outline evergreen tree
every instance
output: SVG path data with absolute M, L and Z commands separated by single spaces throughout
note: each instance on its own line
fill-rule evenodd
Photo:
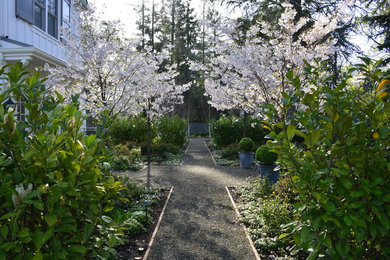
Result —
M 377 45 L 378 49 L 385 52 L 390 53 L 390 4 L 389 0 L 380 0 L 376 1 L 370 0 L 361 0 L 364 10 L 362 21 L 368 25 L 370 29 L 368 34 L 369 38 L 373 40 Z M 390 58 L 387 58 L 385 62 L 388 63 L 390 62 Z

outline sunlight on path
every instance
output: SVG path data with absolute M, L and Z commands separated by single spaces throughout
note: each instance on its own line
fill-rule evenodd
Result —
M 149 259 L 246 259 L 255 259 L 243 229 L 239 224 L 226 192 L 225 187 L 244 181 L 246 177 L 257 175 L 254 170 L 245 170 L 235 167 L 221 167 L 215 166 L 203 139 L 191 139 L 183 165 L 176 167 L 152 167 L 152 184 L 168 186 L 173 186 L 174 190 L 156 238 L 151 250 Z M 146 170 L 128 176 L 135 178 L 145 180 L 146 176 Z

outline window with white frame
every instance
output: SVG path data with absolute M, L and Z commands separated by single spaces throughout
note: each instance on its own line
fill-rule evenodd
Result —
M 62 26 L 65 27 L 70 28 L 71 24 L 71 5 L 70 0 L 63 0 L 62 3 Z
M 62 26 L 70 28 L 71 24 L 71 0 L 16 0 L 16 16 L 32 24 L 54 37 L 57 38 L 59 37 L 59 26 Z

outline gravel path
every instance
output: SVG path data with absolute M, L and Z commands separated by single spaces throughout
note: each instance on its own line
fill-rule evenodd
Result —
M 239 224 L 225 189 L 225 186 L 232 186 L 244 181 L 246 177 L 257 175 L 254 170 L 246 170 L 235 167 L 221 167 L 215 166 L 203 139 L 197 138 L 191 140 L 182 166 L 151 167 L 152 185 L 174 186 L 174 191 L 169 202 L 159 230 L 149 255 L 149 260 L 171 260 L 176 259 L 180 260 L 199 259 L 255 259 L 243 230 Z M 134 173 L 130 172 L 126 173 L 131 177 L 145 181 L 147 170 Z

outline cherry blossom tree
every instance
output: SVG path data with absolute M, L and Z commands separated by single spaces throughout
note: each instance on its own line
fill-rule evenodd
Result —
M 210 103 L 219 110 L 241 109 L 249 114 L 260 113 L 259 106 L 265 103 L 272 103 L 280 108 L 281 100 L 281 92 L 288 91 L 289 87 L 285 76 L 288 71 L 293 70 L 295 75 L 301 75 L 304 67 L 304 61 L 311 62 L 315 60 L 324 60 L 335 51 L 336 40 L 328 36 L 337 28 L 337 20 L 343 18 L 344 13 L 324 15 L 319 15 L 309 29 L 303 28 L 308 26 L 310 21 L 304 18 L 295 21 L 296 13 L 290 3 L 283 3 L 284 10 L 276 26 L 260 20 L 245 33 L 239 30 L 239 24 L 233 21 L 229 21 L 219 28 L 224 34 L 215 45 L 216 56 L 212 59 L 210 64 L 205 66 L 196 65 L 197 69 L 208 71 L 209 75 L 205 82 L 206 93 L 211 99 Z
M 173 109 L 173 104 L 183 102 L 182 94 L 188 87 L 175 85 L 175 78 L 177 74 L 174 66 L 161 69 L 163 62 L 169 59 L 168 55 L 153 53 L 152 49 L 137 50 L 142 40 L 126 39 L 120 34 L 121 29 L 117 21 L 101 21 L 95 14 L 94 9 L 91 4 L 87 9 L 74 14 L 74 33 L 66 28 L 61 31 L 68 64 L 64 67 L 45 67 L 49 74 L 49 82 L 55 90 L 67 98 L 78 93 L 85 102 L 86 109 L 92 116 L 105 112 L 109 116 L 124 116 L 135 115 L 145 111 L 148 118 L 148 178 L 147 187 L 150 188 L 150 122 L 152 117 L 156 117 L 166 113 Z
M 74 14 L 75 34 L 65 27 L 62 31 L 62 36 L 68 65 L 64 67 L 45 67 L 49 74 L 49 83 L 53 86 L 53 90 L 57 91 L 65 97 L 69 97 L 78 93 L 85 102 L 87 111 L 93 116 L 108 110 L 110 115 L 118 114 L 127 115 L 135 115 L 145 110 L 145 100 L 154 100 L 148 107 L 154 108 L 167 103 L 166 96 L 175 88 L 173 80 L 174 74 L 169 68 L 163 72 L 158 72 L 159 66 L 162 61 L 162 57 L 157 57 L 149 50 L 138 51 L 136 47 L 139 46 L 140 40 L 132 39 L 125 39 L 121 34 L 121 28 L 118 21 L 101 21 L 95 14 L 93 6 Z

